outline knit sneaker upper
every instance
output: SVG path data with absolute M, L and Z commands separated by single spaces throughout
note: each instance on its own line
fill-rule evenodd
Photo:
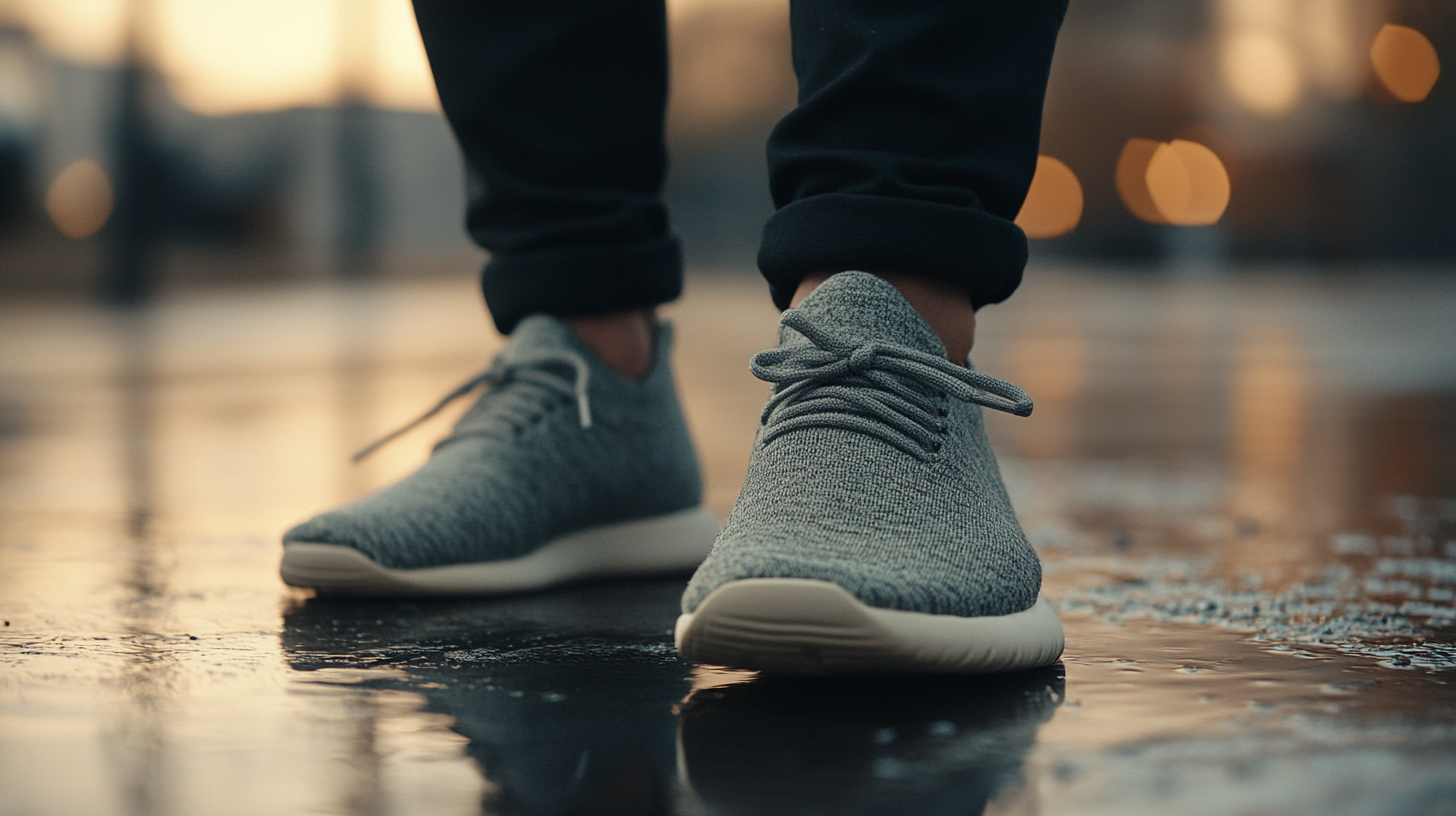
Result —
M 1040 589 L 1040 565 L 1014 515 L 982 424 L 981 404 L 1021 414 L 1030 413 L 1030 400 L 1016 387 L 948 362 L 940 340 L 892 285 L 865 273 L 841 273 L 830 278 L 784 317 L 780 347 L 755 356 L 753 373 L 776 384 L 765 409 L 743 490 L 709 558 L 692 579 L 682 603 L 690 613 L 707 594 L 724 582 L 747 578 L 809 578 L 837 583 L 873 607 L 965 617 L 1008 614 L 1030 608 Z
M 659 328 L 653 368 L 642 382 L 631 381 L 604 365 L 559 319 L 539 314 L 520 322 L 493 368 L 473 381 L 490 386 L 419 470 L 394 485 L 291 529 L 283 541 L 340 544 L 354 547 L 386 567 L 415 568 L 516 558 L 559 536 L 594 525 L 660 515 L 697 506 L 702 486 L 696 459 L 679 406 L 668 361 L 672 337 L 669 325 Z

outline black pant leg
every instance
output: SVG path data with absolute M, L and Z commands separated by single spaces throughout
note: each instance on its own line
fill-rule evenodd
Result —
M 1055 40 L 1066 9 L 1066 0 L 792 0 L 793 63 L 799 80 L 799 106 L 777 125 L 767 145 L 771 188 L 777 210 L 766 226 L 758 262 L 781 309 L 808 273 L 851 269 L 899 271 L 964 284 L 975 307 L 1006 299 L 1019 284 L 1027 256 L 1026 237 L 1014 223 L 1035 169 L 1044 97 Z
M 681 290 L 681 253 L 660 194 L 667 166 L 663 131 L 667 89 L 666 17 L 663 0 L 415 0 L 415 12 L 446 115 L 462 147 L 469 175 L 468 232 L 492 254 L 483 274 L 483 292 L 498 329 L 507 333 L 527 314 L 581 315 L 650 306 L 676 299 Z

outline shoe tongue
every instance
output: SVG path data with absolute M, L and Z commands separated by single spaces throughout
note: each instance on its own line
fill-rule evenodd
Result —
M 808 315 L 817 323 L 828 327 L 838 335 L 863 341 L 878 341 L 898 344 L 942 357 L 947 353 L 940 339 L 896 288 L 879 277 L 863 272 L 843 272 L 832 276 L 813 290 L 795 309 Z M 801 345 L 810 342 L 797 332 L 787 327 L 781 327 L 780 340 L 783 345 Z
M 590 359 L 592 355 L 583 354 L 586 350 L 572 329 L 561 320 L 553 316 L 542 314 L 533 314 L 519 321 L 509 336 L 508 354 L 515 358 L 547 351 L 559 352 L 565 350 L 571 351 Z

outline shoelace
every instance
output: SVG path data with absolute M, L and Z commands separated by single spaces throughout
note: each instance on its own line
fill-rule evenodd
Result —
M 781 347 L 760 352 L 751 359 L 750 368 L 755 376 L 776 386 L 761 415 L 761 440 L 766 443 L 790 431 L 807 427 L 838 427 L 873 435 L 918 458 L 926 459 L 941 450 L 937 436 L 945 431 L 948 412 L 942 402 L 947 396 L 1020 416 L 1028 416 L 1034 407 L 1029 396 L 1015 385 L 956 364 L 945 358 L 898 344 L 875 341 L 858 343 L 835 334 L 798 309 L 783 314 L 781 323 L 806 337 L 813 345 Z
M 506 352 L 497 357 L 491 367 L 467 380 L 450 392 L 420 416 L 363 448 L 353 455 L 352 460 L 357 462 L 433 417 L 456 400 L 487 384 L 497 388 L 512 380 L 534 383 L 574 399 L 577 406 L 580 425 L 584 430 L 592 427 L 592 418 L 588 395 L 590 368 L 584 358 L 572 352 L 563 350 L 536 353 L 512 357 Z M 568 385 L 560 376 L 546 369 L 549 364 L 569 364 L 574 370 L 573 382 Z

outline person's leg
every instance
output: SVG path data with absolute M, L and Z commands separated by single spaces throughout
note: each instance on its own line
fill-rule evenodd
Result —
M 675 299 L 681 292 L 680 253 L 660 194 L 666 170 L 663 122 L 667 89 L 666 20 L 661 0 L 415 0 L 416 14 L 443 108 L 461 146 L 470 182 L 467 227 L 472 237 L 492 254 L 483 276 L 484 295 L 498 328 L 507 335 L 521 318 L 534 313 L 574 316 L 649 307 Z
M 470 182 L 467 230 L 492 255 L 481 284 L 498 329 L 507 334 L 522 317 L 537 312 L 565 317 L 594 351 L 620 372 L 639 377 L 650 365 L 652 306 L 675 299 L 681 292 L 681 259 L 660 194 L 666 170 L 663 122 L 667 90 L 666 20 L 661 0 L 416 0 L 416 14 L 444 110 L 461 145 Z
M 765 226 L 758 262 L 779 308 L 786 308 L 806 275 L 847 270 L 890 271 L 948 282 L 962 289 L 973 308 L 1005 300 L 1019 284 L 1027 256 L 1026 237 L 1014 223 L 1035 170 L 1045 90 L 1055 41 L 1067 0 L 1017 0 L 897 3 L 886 0 L 795 0 L 792 5 L 794 65 L 800 82 L 799 104 L 774 130 L 768 142 L 769 183 L 777 210 Z
M 681 286 L 680 255 L 659 194 L 665 170 L 666 26 L 662 0 L 416 0 L 417 16 L 444 109 L 462 147 L 469 175 L 468 231 L 491 255 L 482 286 L 496 325 L 511 341 L 493 366 L 451 396 L 482 386 L 487 389 L 420 470 L 389 488 L 299 525 L 285 534 L 284 581 L 326 591 L 368 594 L 489 593 L 539 588 L 585 577 L 688 570 L 702 559 L 717 526 L 700 506 L 700 477 L 669 369 L 670 330 L 655 325 L 651 308 L 678 296 Z
M 1025 237 L 1013 222 L 1034 173 L 1043 96 L 1065 3 L 1058 0 L 896 2 L 861 0 L 795 0 L 791 15 L 801 104 L 775 130 L 769 145 L 771 186 L 778 209 L 766 226 L 758 262 L 784 315 L 780 347 L 755 356 L 753 373 L 774 384 L 743 490 L 716 545 L 686 591 L 676 640 L 688 659 L 776 671 L 1000 671 L 1050 663 L 1062 650 L 1062 629 L 1040 595 L 1040 564 L 1017 523 L 984 431 L 981 406 L 1026 415 L 1032 402 L 1021 390 L 968 368 L 975 308 L 1005 299 L 1018 284 L 1026 257 Z

